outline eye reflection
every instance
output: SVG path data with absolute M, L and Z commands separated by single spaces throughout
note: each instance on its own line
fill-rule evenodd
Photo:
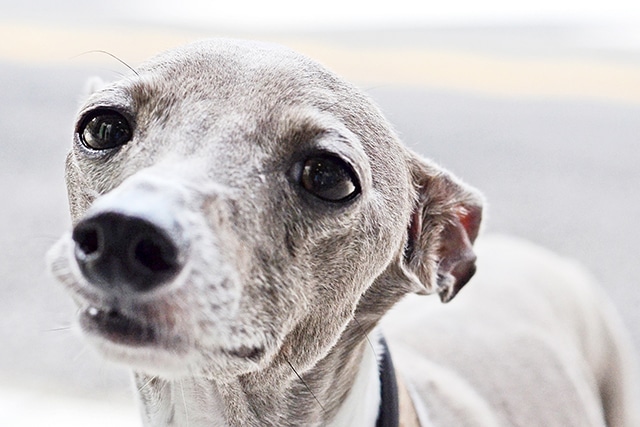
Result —
M 83 125 L 79 130 L 78 134 L 82 143 L 89 148 L 97 150 L 104 150 L 118 147 L 123 145 L 130 141 L 133 133 L 130 125 L 128 121 L 124 116 L 117 112 L 109 110 L 102 110 L 94 113 Z
M 300 179 L 300 182 L 304 189 L 315 196 L 325 201 L 340 202 L 349 200 L 359 193 L 359 184 L 354 172 L 349 165 L 339 158 L 327 155 L 323 156 L 311 157 L 304 162 Z

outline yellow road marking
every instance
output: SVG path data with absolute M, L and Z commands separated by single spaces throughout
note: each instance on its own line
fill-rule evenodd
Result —
M 270 38 L 289 46 L 318 60 L 348 79 L 362 84 L 373 85 L 385 84 L 443 88 L 464 91 L 471 91 L 503 96 L 592 98 L 636 103 L 640 103 L 640 66 L 595 59 L 542 58 L 474 53 L 446 49 L 403 47 L 347 47 L 341 44 L 292 37 L 286 38 Z M 0 23 L 0 59 L 30 64 L 46 64 L 61 63 L 73 66 L 113 60 L 104 55 L 77 55 L 97 49 L 109 51 L 134 66 L 161 50 L 213 35 L 203 33 L 174 30 L 122 28 L 76 28 L 18 23 Z

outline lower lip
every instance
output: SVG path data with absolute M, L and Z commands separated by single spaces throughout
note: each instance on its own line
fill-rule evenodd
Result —
M 131 346 L 146 346 L 155 344 L 157 341 L 157 335 L 154 328 L 137 319 L 126 315 L 114 308 L 100 309 L 91 306 L 80 314 L 80 324 L 83 330 L 86 332 L 103 337 L 115 343 Z

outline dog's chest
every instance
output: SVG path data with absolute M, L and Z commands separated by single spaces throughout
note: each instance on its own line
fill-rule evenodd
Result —
M 196 427 L 225 427 L 229 425 L 223 414 L 225 413 L 223 407 L 222 400 L 217 390 L 213 389 L 210 383 L 200 383 L 189 380 L 162 383 L 158 388 L 148 386 L 140 390 L 139 396 L 143 418 L 145 426 L 170 426 L 181 427 L 185 426 Z

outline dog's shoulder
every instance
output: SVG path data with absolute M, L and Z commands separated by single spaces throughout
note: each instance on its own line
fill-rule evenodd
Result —
M 477 274 L 455 300 L 447 304 L 440 304 L 436 298 L 409 296 L 391 311 L 381 324 L 394 352 L 394 345 L 401 365 L 411 366 L 405 375 L 415 380 L 421 396 L 439 416 L 466 416 L 469 407 L 481 414 L 485 406 L 505 405 L 511 409 L 500 414 L 515 413 L 525 423 L 527 415 L 541 421 L 537 425 L 562 413 L 578 425 L 596 425 L 603 416 L 600 410 L 597 381 L 612 363 L 606 349 L 618 347 L 616 335 L 621 328 L 612 317 L 610 305 L 588 272 L 574 260 L 567 259 L 537 245 L 517 238 L 502 236 L 482 236 L 477 242 L 478 267 Z M 543 393 L 543 389 L 553 390 L 554 395 L 564 397 L 550 405 Z M 466 402 L 460 411 L 456 402 L 450 400 L 454 395 Z M 434 401 L 439 396 L 443 399 L 442 408 Z M 501 422 L 511 423 L 516 420 L 501 418 Z

